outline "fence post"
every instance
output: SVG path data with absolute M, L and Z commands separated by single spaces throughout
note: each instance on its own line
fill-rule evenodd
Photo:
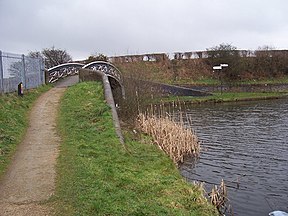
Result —
M 4 76 L 3 67 L 2 56 L 2 52 L 0 49 L 0 82 L 1 80 L 0 85 L 0 93 L 4 93 Z
M 26 83 L 26 71 L 25 62 L 25 58 L 24 54 L 22 54 L 22 58 L 23 70 L 23 75 L 22 73 L 23 78 L 22 80 L 25 90 L 27 88 Z
M 40 70 L 39 74 L 40 72 L 41 82 L 42 85 L 45 84 L 45 71 L 44 67 L 45 69 L 44 61 L 42 57 L 39 57 Z

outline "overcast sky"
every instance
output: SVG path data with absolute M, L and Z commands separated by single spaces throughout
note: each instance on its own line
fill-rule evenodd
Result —
M 100 0 L 0 0 L 0 50 L 8 52 L 26 54 L 30 51 L 35 51 L 54 46 L 57 48 L 66 49 L 68 53 L 72 55 L 74 60 L 87 58 L 90 54 L 101 53 L 109 56 L 120 55 L 165 52 L 165 53 L 203 50 L 224 43 L 228 43 L 240 49 L 256 49 L 260 46 L 268 45 L 280 49 L 288 49 L 288 0 Z

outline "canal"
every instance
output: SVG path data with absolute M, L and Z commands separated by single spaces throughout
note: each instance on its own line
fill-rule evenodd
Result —
M 187 158 L 180 168 L 182 175 L 190 181 L 203 181 L 208 191 L 215 184 L 219 185 L 223 178 L 228 188 L 228 197 L 232 206 L 235 216 L 264 216 L 274 210 L 280 210 L 288 212 L 288 99 L 277 100 L 215 104 L 194 105 L 184 111 L 192 120 L 192 126 L 201 141 L 202 148 L 200 157 L 197 161 Z

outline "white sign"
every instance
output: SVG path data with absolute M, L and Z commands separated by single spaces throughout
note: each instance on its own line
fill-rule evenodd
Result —
M 220 66 L 215 66 L 214 65 L 213 70 L 221 70 L 223 68 Z

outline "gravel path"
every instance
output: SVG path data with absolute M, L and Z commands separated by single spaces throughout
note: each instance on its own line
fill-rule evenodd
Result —
M 55 184 L 55 171 L 56 159 L 58 155 L 58 148 L 60 141 L 56 129 L 56 118 L 60 100 L 66 88 L 53 88 L 39 97 L 34 105 L 30 114 L 30 118 L 29 127 L 23 141 L 19 145 L 14 157 L 7 171 L 1 180 L 0 185 L 0 215 L 3 216 L 24 216 L 22 215 L 33 216 L 50 215 L 52 212 L 52 208 L 44 204 L 54 192 Z

